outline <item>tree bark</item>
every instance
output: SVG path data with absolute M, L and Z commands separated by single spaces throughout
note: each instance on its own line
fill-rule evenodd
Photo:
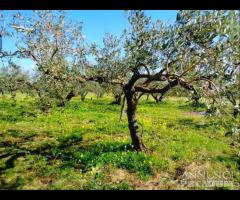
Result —
M 116 100 L 111 104 L 114 104 L 121 105 L 122 99 L 122 94 L 117 94 L 113 96 L 115 97 L 113 98 Z
M 240 106 L 238 105 L 237 107 L 237 104 L 234 108 L 233 114 L 234 118 L 238 118 L 237 117 L 240 112 Z
M 115 102 L 119 105 L 121 105 L 121 103 L 122 99 L 121 94 L 118 94 L 116 99 L 117 101 Z
M 69 102 L 72 98 L 76 96 L 74 92 L 72 91 L 71 90 L 67 96 L 66 95 L 66 100 Z
M 133 92 L 129 91 L 125 91 L 125 95 L 127 103 L 127 111 L 128 125 L 130 132 L 132 143 L 134 150 L 139 151 L 141 151 L 143 148 L 144 147 L 142 139 L 138 129 L 137 119 L 136 118 L 137 100 L 135 100 L 133 96 L 134 94 Z

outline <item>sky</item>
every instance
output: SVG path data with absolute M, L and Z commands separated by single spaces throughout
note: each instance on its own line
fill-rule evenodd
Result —
M 83 22 L 83 30 L 82 28 L 83 33 L 86 37 L 86 42 L 89 44 L 94 42 L 97 44 L 101 45 L 104 34 L 109 32 L 116 36 L 120 36 L 123 30 L 129 26 L 126 15 L 123 10 L 71 10 L 73 11 L 67 10 L 67 17 L 74 21 L 79 21 Z M 166 23 L 171 23 L 175 22 L 177 10 L 146 10 L 145 12 L 149 17 L 150 15 L 153 21 L 159 19 Z M 28 59 L 16 59 L 15 62 L 21 66 L 25 70 L 31 71 L 34 67 L 34 62 Z M 16 50 L 15 43 L 15 38 L 3 38 L 3 50 L 7 51 L 11 50 L 12 51 Z M 19 11 L 25 14 L 31 13 L 31 11 Z M 10 14 L 14 11 L 6 11 L 6 14 Z

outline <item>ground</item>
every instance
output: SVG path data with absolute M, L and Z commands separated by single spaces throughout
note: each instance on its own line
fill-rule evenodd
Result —
M 17 107 L 12 107 L 10 97 L 0 97 L 0 189 L 237 189 L 240 182 L 239 172 L 240 166 L 239 158 L 237 155 L 239 150 L 237 146 L 233 145 L 230 137 L 225 137 L 225 129 L 213 119 L 203 116 L 201 112 L 203 108 L 194 109 L 184 98 L 168 97 L 162 103 L 156 104 L 152 99 L 147 101 L 144 96 L 139 105 L 137 115 L 145 143 L 149 151 L 138 153 L 132 151 L 127 123 L 125 114 L 123 122 L 119 122 L 120 106 L 111 104 L 112 97 L 94 98 L 89 97 L 83 102 L 78 98 L 74 98 L 66 108 L 54 108 L 49 114 L 42 114 L 32 98 L 18 94 Z M 221 175 L 226 172 L 231 172 L 233 176 L 224 177 L 230 184 L 218 185 L 214 184 L 210 186 L 205 184 L 209 177 L 213 180 L 224 180 Z M 200 184 L 191 184 L 196 182 Z

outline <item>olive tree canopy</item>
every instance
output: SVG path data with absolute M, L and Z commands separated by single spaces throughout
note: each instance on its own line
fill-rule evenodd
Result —
M 224 76 L 227 69 L 237 70 L 239 67 L 239 45 L 239 24 L 237 11 L 179 11 L 174 25 L 165 25 L 160 21 L 153 22 L 150 17 L 146 16 L 143 11 L 128 11 L 128 20 L 130 24 L 130 28 L 124 31 L 122 40 L 108 34 L 104 39 L 104 48 L 98 48 L 94 45 L 93 50 L 96 55 L 96 60 L 98 63 L 98 76 L 105 80 L 114 84 L 120 84 L 123 88 L 127 102 L 127 110 L 128 122 L 133 145 L 136 150 L 141 150 L 144 146 L 138 130 L 136 115 L 137 103 L 140 95 L 148 93 L 157 93 L 163 95 L 176 86 L 180 86 L 189 91 L 195 96 L 199 98 L 204 95 L 209 95 L 209 92 L 216 94 L 212 98 L 218 98 L 221 103 L 220 87 L 222 78 Z

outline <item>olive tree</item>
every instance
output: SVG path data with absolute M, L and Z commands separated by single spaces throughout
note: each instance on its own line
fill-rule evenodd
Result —
M 63 11 L 56 12 L 56 11 L 46 11 L 33 11 L 30 16 L 25 16 L 20 13 L 18 15 L 14 15 L 11 25 L 16 31 L 18 38 L 17 47 L 21 52 L 21 56 L 32 60 L 35 64 L 42 83 L 48 86 L 38 90 L 40 91 L 44 91 L 44 89 L 49 90 L 44 92 L 45 96 L 49 94 L 48 98 L 54 98 L 59 106 L 64 106 L 72 97 L 76 96 L 76 85 L 80 84 L 78 78 L 84 71 L 84 67 L 87 63 L 86 58 L 87 51 L 84 42 L 84 37 L 81 31 L 83 25 L 79 22 L 74 23 L 69 20 L 66 20 L 66 13 Z
M 16 95 L 18 91 L 23 91 L 25 88 L 25 83 L 24 85 L 21 81 L 20 83 L 19 80 L 29 81 L 29 75 L 25 72 L 22 70 L 20 66 L 10 61 L 9 61 L 8 65 L 1 68 L 0 69 L 0 89 L 2 93 L 8 93 L 10 94 L 13 101 L 12 104 L 14 107 L 16 104 Z
M 129 11 L 128 16 L 130 28 L 124 32 L 124 41 L 108 34 L 103 41 L 104 47 L 97 47 L 93 44 L 93 51 L 96 57 L 98 64 L 98 76 L 97 80 L 119 84 L 123 89 L 127 104 L 127 115 L 129 128 L 133 146 L 135 150 L 140 151 L 145 147 L 140 133 L 136 115 L 138 101 L 142 94 L 159 94 L 163 96 L 174 87 L 179 86 L 192 93 L 192 95 L 197 97 L 207 95 L 207 91 L 219 91 L 218 81 L 214 83 L 214 80 L 219 80 L 220 74 L 224 69 L 225 65 L 221 60 L 224 56 L 224 59 L 228 58 L 227 50 L 238 43 L 235 39 L 230 44 L 226 38 L 229 27 L 229 21 L 236 22 L 236 13 L 233 11 L 179 11 L 174 25 L 166 26 L 160 21 L 152 22 L 151 18 L 146 16 L 143 11 Z

